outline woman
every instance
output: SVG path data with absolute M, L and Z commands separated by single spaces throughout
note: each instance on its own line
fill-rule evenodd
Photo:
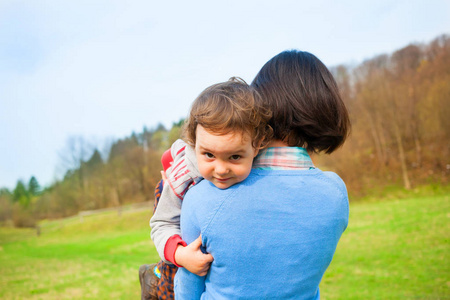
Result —
M 225 190 L 214 189 L 210 183 L 203 181 L 187 193 L 182 207 L 181 226 L 183 239 L 190 244 L 201 234 L 203 247 L 215 258 L 207 276 L 201 277 L 190 273 L 184 269 L 179 269 L 175 278 L 175 294 L 177 299 L 257 299 L 265 298 L 286 299 L 320 299 L 319 283 L 333 256 L 338 242 L 348 223 L 348 198 L 345 184 L 335 173 L 322 171 L 314 167 L 309 153 L 320 152 L 331 153 L 344 143 L 350 128 L 348 114 L 332 75 L 319 59 L 310 53 L 293 50 L 280 53 L 265 64 L 252 83 L 259 92 L 273 115 L 270 123 L 274 132 L 274 138 L 269 147 L 256 157 L 251 174 L 246 180 Z

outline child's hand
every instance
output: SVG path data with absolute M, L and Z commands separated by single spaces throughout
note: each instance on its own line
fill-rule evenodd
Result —
M 163 182 L 164 185 L 167 179 L 167 177 L 165 171 L 161 170 L 163 171 L 160 171 Z
M 205 276 L 209 269 L 211 263 L 214 259 L 211 254 L 204 254 L 200 248 L 202 244 L 201 235 L 186 247 L 179 245 L 175 253 L 175 260 L 177 264 L 182 266 L 192 273 L 193 273 L 199 276 Z

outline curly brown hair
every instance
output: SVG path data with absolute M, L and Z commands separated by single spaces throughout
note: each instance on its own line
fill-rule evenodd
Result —
M 200 125 L 207 130 L 221 135 L 225 135 L 231 132 L 236 132 L 247 133 L 251 137 L 252 145 L 255 149 L 261 149 L 267 146 L 272 137 L 272 128 L 267 124 L 271 117 L 271 112 L 263 106 L 261 98 L 254 88 L 249 85 L 243 80 L 237 77 L 232 77 L 226 82 L 215 84 L 207 88 L 197 97 L 193 103 L 188 117 L 183 127 L 183 138 L 190 146 L 195 147 L 197 126 Z

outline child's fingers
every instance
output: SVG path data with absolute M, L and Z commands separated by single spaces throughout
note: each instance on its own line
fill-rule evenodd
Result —
M 210 268 L 211 264 L 210 262 L 208 263 L 206 263 L 199 271 L 197 275 L 201 276 L 205 276 L 208 272 Z
M 195 249 L 199 249 L 201 247 L 202 243 L 201 234 L 197 239 L 193 241 L 190 245 L 191 246 Z
M 214 259 L 212 255 L 208 253 L 209 254 L 204 254 L 204 257 L 205 261 L 210 263 L 210 262 L 214 261 Z
M 160 171 L 161 175 L 161 176 L 162 177 L 164 184 L 167 179 L 165 172 L 166 171 Z

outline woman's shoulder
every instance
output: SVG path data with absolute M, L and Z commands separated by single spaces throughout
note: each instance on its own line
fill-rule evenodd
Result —
M 185 201 L 187 197 L 195 199 L 196 202 L 208 202 L 208 199 L 219 199 L 229 197 L 230 194 L 235 192 L 234 186 L 227 189 L 220 189 L 216 187 L 210 182 L 204 179 L 197 183 L 189 189 L 185 196 Z
M 345 184 L 341 177 L 334 172 L 330 171 L 323 171 L 322 173 L 327 177 L 332 180 L 337 184 L 345 186 Z
M 330 193 L 337 195 L 336 192 L 343 197 L 339 197 L 344 200 L 348 199 L 347 189 L 345 184 L 341 177 L 335 173 L 330 171 L 323 171 L 317 168 L 307 170 L 253 170 L 249 177 L 252 177 L 251 181 L 262 181 L 258 187 L 264 189 L 266 185 L 271 187 L 280 183 L 295 182 L 301 181 L 303 186 L 307 186 L 309 191 L 316 191 L 322 194 L 327 191 Z M 291 185 L 288 187 L 296 187 L 299 185 Z
M 327 181 L 341 192 L 343 196 L 347 197 L 347 191 L 346 186 L 344 182 L 341 177 L 334 172 L 330 171 L 321 171 L 321 173 Z

